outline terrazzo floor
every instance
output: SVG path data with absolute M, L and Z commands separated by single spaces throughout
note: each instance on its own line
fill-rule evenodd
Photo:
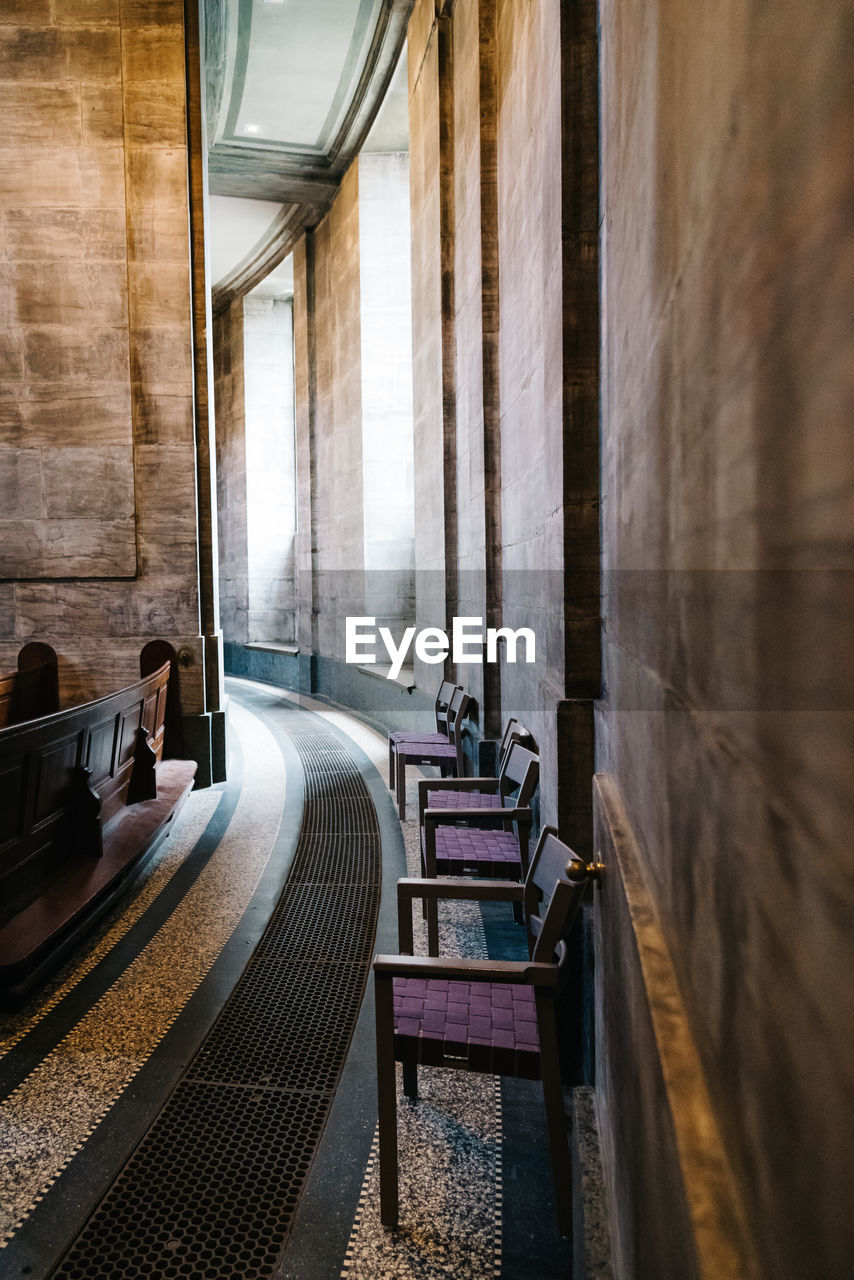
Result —
M 383 839 L 384 881 L 377 950 L 396 951 L 393 884 L 398 875 L 418 870 L 417 822 L 399 823 L 385 781 L 387 753 L 385 738 L 343 711 L 246 681 L 232 681 L 229 720 L 235 752 L 227 785 L 192 794 L 171 835 L 122 901 L 25 1012 L 0 1018 L 0 1280 L 47 1277 L 143 1135 L 234 986 L 282 886 L 287 866 L 276 863 L 285 828 L 298 826 L 299 815 L 288 808 L 280 723 L 281 712 L 299 703 L 325 723 L 358 756 L 379 816 Z M 369 986 L 351 1050 L 287 1246 L 275 1275 L 278 1280 L 406 1280 L 562 1277 L 569 1275 L 568 1251 L 555 1229 L 538 1087 L 465 1073 L 423 1069 L 419 1073 L 419 1101 L 400 1105 L 401 1226 L 394 1234 L 383 1231 L 378 1222 L 371 994 Z M 444 955 L 521 955 L 521 929 L 484 918 L 475 904 L 455 903 L 443 908 L 440 941 Z M 409 770 L 408 813 L 416 812 L 416 770 Z M 416 950 L 426 951 L 420 912 L 416 912 Z M 267 885 L 263 909 L 258 907 L 260 883 Z

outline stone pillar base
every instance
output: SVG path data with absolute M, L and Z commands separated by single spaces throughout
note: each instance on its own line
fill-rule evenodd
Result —
M 224 710 L 181 716 L 181 728 L 183 751 L 187 758 L 195 760 L 198 766 L 195 782 L 195 789 L 203 789 L 215 783 L 226 780 L 226 722 Z

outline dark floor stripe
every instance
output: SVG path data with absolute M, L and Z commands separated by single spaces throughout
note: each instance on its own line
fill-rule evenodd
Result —
M 358 1014 L 376 929 L 381 874 L 379 826 L 368 789 L 339 739 L 295 708 L 281 717 L 300 757 L 305 775 L 305 818 L 285 891 L 236 990 L 154 1124 L 54 1274 L 55 1280 L 191 1276 L 213 1280 L 260 1280 L 274 1273 L 328 1112 Z

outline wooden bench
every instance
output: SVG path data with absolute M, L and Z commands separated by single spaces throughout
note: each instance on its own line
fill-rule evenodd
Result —
M 51 714 L 59 710 L 58 676 L 56 654 L 50 646 L 38 643 L 32 643 L 25 646 L 18 656 L 18 670 L 0 676 L 0 730 L 8 726 Z
M 169 664 L 122 690 L 90 703 L 0 730 L 0 1001 L 8 1008 L 17 1008 L 120 893 L 143 858 L 156 848 L 193 786 L 196 762 L 162 758 Z

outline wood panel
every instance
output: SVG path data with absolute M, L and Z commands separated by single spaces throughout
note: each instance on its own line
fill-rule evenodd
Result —
M 5 890 L 5 913 L 14 912 L 16 897 L 26 886 L 26 878 L 14 874 L 40 849 L 40 864 L 60 864 L 79 843 L 81 812 L 87 808 L 102 823 L 107 824 L 126 802 L 139 744 L 138 732 L 146 715 L 151 736 L 162 744 L 169 667 L 166 663 L 157 672 L 104 699 L 0 731 L 0 803 L 4 816 L 0 830 L 5 836 L 8 855 L 0 872 L 0 884 Z

